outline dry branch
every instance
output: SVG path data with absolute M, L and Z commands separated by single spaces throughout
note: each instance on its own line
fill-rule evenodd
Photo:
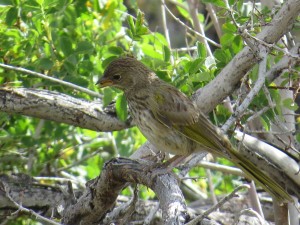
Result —
M 136 184 L 142 184 L 152 189 L 156 194 L 160 201 L 160 206 L 162 210 L 164 224 L 183 224 L 187 218 L 187 211 L 183 196 L 177 182 L 176 178 L 170 173 L 159 175 L 154 172 L 150 172 L 148 167 L 135 161 L 123 158 L 118 158 L 107 162 L 102 171 L 101 175 L 97 178 L 87 183 L 87 187 L 81 198 L 73 205 L 67 208 L 64 212 L 63 219 L 63 223 L 67 225 L 88 224 L 97 224 L 97 222 L 101 220 L 108 210 L 111 210 L 114 205 L 119 192 L 128 185 L 128 182 Z
M 130 123 L 123 122 L 117 119 L 116 115 L 111 115 L 103 111 L 101 101 L 95 101 L 91 102 L 60 93 L 47 90 L 20 88 L 0 88 L 0 111 L 12 114 L 16 113 L 18 114 L 64 123 L 96 131 L 104 131 L 121 130 L 129 127 Z

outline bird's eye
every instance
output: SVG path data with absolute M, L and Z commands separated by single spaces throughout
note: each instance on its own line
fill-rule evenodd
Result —
M 121 79 L 121 75 L 117 74 L 115 74 L 114 76 L 113 74 L 113 79 L 116 80 L 120 80 Z

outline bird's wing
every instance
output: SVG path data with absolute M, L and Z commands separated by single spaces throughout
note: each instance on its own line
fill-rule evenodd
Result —
M 174 87 L 167 84 L 160 84 L 152 91 L 153 95 L 150 102 L 150 107 L 154 115 L 159 121 L 167 126 L 175 129 L 182 134 L 188 138 L 193 140 L 201 145 L 208 150 L 212 151 L 215 153 L 224 149 L 224 135 L 221 135 L 221 133 L 196 107 L 190 99 Z
M 185 126 L 177 127 L 177 130 L 184 135 L 189 138 L 200 144 L 202 146 L 206 148 L 211 152 L 217 155 L 222 156 L 228 157 L 228 150 L 230 151 L 232 148 L 231 144 L 227 137 L 222 133 L 220 129 L 212 124 L 205 116 L 205 115 L 200 112 L 196 123 Z
M 173 127 L 179 125 L 181 126 L 193 124 L 197 121 L 198 113 L 197 109 L 193 103 L 189 98 L 172 86 L 167 84 L 162 84 L 160 83 L 158 87 L 154 89 L 152 93 L 153 95 L 150 101 L 150 107 L 152 110 L 155 117 L 163 123 L 169 127 Z

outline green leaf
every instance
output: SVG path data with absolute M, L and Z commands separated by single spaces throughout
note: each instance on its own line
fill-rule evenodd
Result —
M 60 47 L 62 51 L 66 57 L 73 53 L 72 45 L 72 41 L 67 37 L 64 36 L 60 38 Z
M 244 3 L 244 0 L 238 0 L 236 6 L 239 12 L 240 11 L 241 11 L 243 7 Z
M 116 56 L 112 56 L 102 61 L 102 67 L 105 68 L 113 61 L 119 57 Z
M 153 46 L 154 45 L 144 44 L 141 46 L 143 53 L 144 51 L 144 54 L 153 57 L 151 58 L 162 59 L 162 54 L 156 50 Z
M 141 26 L 143 27 L 138 27 L 137 30 L 137 35 L 145 35 L 149 33 L 148 27 L 147 29 L 145 26 Z
M 136 31 L 135 30 L 134 22 L 132 16 L 127 16 L 127 22 L 129 26 L 130 31 L 132 35 L 135 35 Z
M 68 75 L 70 76 L 66 76 L 64 80 L 74 84 L 76 84 L 82 87 L 88 87 L 89 81 L 84 77 L 80 76 Z
M 126 30 L 127 35 L 134 40 L 137 41 L 141 40 L 141 36 L 144 35 L 148 34 L 149 32 L 148 28 L 145 26 L 144 25 L 144 15 L 143 13 L 139 11 L 137 16 L 136 23 L 134 23 L 132 16 L 128 16 L 127 18 L 127 22 L 129 26 L 129 30 Z
M 37 3 L 42 6 L 44 2 L 44 0 L 36 0 Z
M 169 62 L 171 56 L 171 52 L 169 48 L 168 47 L 164 45 L 163 48 L 163 54 L 164 60 L 165 62 Z
M 119 55 L 123 54 L 123 49 L 120 47 L 116 46 L 112 46 L 108 48 L 108 51 L 113 54 L 115 55 Z
M 198 78 L 200 78 L 196 81 L 203 82 L 204 82 L 212 80 L 213 78 L 209 72 L 201 72 L 203 73 L 199 73 Z
M 0 6 L 4 6 L 13 5 L 13 1 L 11 0 L 0 0 Z
M 167 71 L 158 70 L 160 71 L 155 71 L 156 75 L 161 79 L 167 82 L 171 82 L 171 79 Z
M 167 41 L 164 35 L 161 34 L 157 32 L 155 32 L 154 35 L 155 38 L 158 39 L 158 43 L 157 41 L 155 42 L 163 45 L 168 45 Z
M 200 68 L 203 64 L 204 60 L 205 59 L 199 58 L 195 60 L 191 63 L 189 70 L 189 74 L 194 74 L 199 71 Z
M 237 31 L 237 30 L 236 26 L 231 23 L 226 23 L 222 25 L 223 31 L 226 33 L 236 33 Z
M 135 26 L 136 30 L 140 30 L 138 29 L 143 26 L 144 20 L 144 15 L 139 9 L 138 11 L 137 18 Z
M 81 73 L 80 74 L 89 76 L 91 71 L 93 71 L 94 67 L 93 63 L 91 61 L 87 60 L 84 60 L 80 62 L 78 66 L 78 68 L 82 69 L 84 71 Z
M 94 49 L 93 45 L 90 42 L 86 41 L 81 41 L 83 42 L 79 42 L 75 51 L 78 54 L 82 54 L 92 52 Z
M 181 5 L 176 5 L 177 9 L 182 16 L 189 19 L 190 14 L 189 13 L 186 9 L 188 8 L 187 4 L 181 0 L 177 0 L 177 2 Z
M 222 46 L 227 46 L 231 47 L 232 43 L 234 39 L 235 35 L 231 33 L 225 33 L 221 38 L 220 42 Z
M 244 45 L 243 40 L 241 36 L 235 36 L 234 40 L 233 38 L 232 46 L 233 52 L 236 54 L 241 51 Z
M 294 111 L 298 109 L 299 108 L 295 102 L 292 98 L 287 98 L 285 99 L 284 99 L 282 103 L 283 103 L 283 106 L 289 109 Z
M 14 24 L 17 20 L 18 16 L 18 12 L 17 8 L 13 7 L 9 9 L 6 15 L 5 21 L 8 26 L 10 26 Z
M 202 3 L 210 3 L 215 5 L 219 7 L 226 8 L 226 5 L 223 0 L 202 0 Z
M 214 55 L 217 60 L 226 64 L 230 61 L 232 57 L 230 52 L 229 49 L 223 50 L 225 49 L 217 49 L 214 53 Z
M 197 45 L 197 49 L 198 57 L 201 58 L 205 58 L 207 56 L 207 52 L 204 44 L 199 42 L 197 42 L 196 45 Z
M 270 130 L 270 126 L 271 126 L 270 120 L 266 115 L 262 115 L 260 118 L 260 122 L 261 121 L 263 126 L 266 131 L 269 131 Z
M 104 94 L 103 101 L 103 106 L 105 107 L 111 103 L 112 102 L 115 95 L 114 94 L 115 92 L 110 88 L 104 88 L 103 90 Z
M 47 58 L 44 58 L 40 59 L 38 63 L 38 67 L 43 70 L 49 70 L 53 67 L 54 63 L 49 59 Z
M 120 94 L 122 95 L 119 95 L 116 101 L 116 111 L 118 118 L 122 121 L 126 121 L 128 115 L 127 110 L 127 102 L 125 97 L 124 94 Z
M 68 60 L 65 60 L 63 64 L 64 69 L 70 74 L 73 74 L 76 69 L 76 65 L 73 61 L 68 58 Z
M 46 8 L 54 7 L 59 3 L 64 1 L 56 0 L 44 0 L 43 3 L 43 7 Z
M 134 36 L 131 30 L 128 29 L 125 31 L 128 36 L 132 39 L 134 38 Z

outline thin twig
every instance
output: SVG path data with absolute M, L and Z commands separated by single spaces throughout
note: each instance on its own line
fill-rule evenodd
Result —
M 227 166 L 215 163 L 213 163 L 205 161 L 202 161 L 197 164 L 197 166 L 198 166 L 209 169 L 222 172 L 223 173 L 235 175 L 239 176 L 246 177 L 246 174 L 240 169 L 235 167 Z
M 162 17 L 162 21 L 164 32 L 169 49 L 172 49 L 171 44 L 169 32 L 167 24 L 167 21 L 165 9 L 165 1 L 163 0 L 161 0 L 161 7 Z M 172 65 L 174 65 L 174 59 L 172 55 L 171 54 L 170 60 Z
M 58 172 L 66 170 L 71 168 L 80 164 L 84 161 L 89 159 L 97 155 L 98 154 L 100 154 L 98 153 L 104 150 L 101 147 L 100 149 L 96 151 L 81 158 L 80 160 L 76 161 L 69 165 L 65 167 L 58 168 L 56 171 Z
M 172 51 L 179 52 L 187 52 L 197 50 L 197 47 L 195 46 L 190 46 L 192 47 L 187 47 L 177 48 L 173 48 Z
M 247 185 L 243 184 L 243 185 L 238 186 L 234 191 L 219 201 L 218 204 L 215 205 L 206 211 L 201 215 L 197 217 L 185 225 L 195 225 L 205 218 L 206 217 L 211 213 L 216 210 L 222 206 L 228 201 L 234 197 L 238 196 L 235 194 L 240 190 L 244 188 L 245 188 L 249 189 L 249 185 Z
M 188 8 L 183 4 L 175 0 L 168 0 L 168 2 L 169 2 L 179 7 L 180 7 L 185 10 L 188 11 Z
M 264 85 L 266 74 L 267 54 L 266 50 L 265 48 L 261 48 L 259 52 L 260 56 L 262 60 L 259 65 L 259 71 L 258 78 L 253 88 L 249 93 L 241 104 L 237 107 L 235 111 L 222 127 L 222 130 L 226 133 L 230 127 L 234 122 L 237 118 L 241 117 L 242 113 L 247 109 L 254 98 Z
M 272 43 L 273 44 L 270 44 L 258 38 L 251 35 L 246 28 L 247 24 L 246 26 L 239 26 L 239 25 L 235 19 L 234 17 L 232 8 L 229 5 L 228 1 L 226 0 L 224 0 L 225 2 L 226 7 L 232 20 L 240 34 L 244 39 L 247 44 L 248 44 L 251 48 L 252 44 L 247 38 L 251 38 L 252 39 L 264 46 L 271 49 L 276 49 L 276 50 L 284 53 L 284 54 L 294 58 L 298 58 L 300 57 L 296 54 L 292 54 L 289 52 L 279 47 Z M 249 29 L 253 29 L 253 24 L 251 24 L 251 28 Z M 253 6 L 254 8 L 255 10 L 255 6 Z M 253 3 L 255 2 L 254 0 Z
M 218 203 L 217 198 L 215 192 L 215 188 L 214 188 L 212 176 L 211 171 L 210 169 L 206 169 L 207 181 L 210 193 L 210 196 L 213 204 L 217 204 Z
M 191 17 L 193 21 L 193 25 L 195 30 L 199 33 L 202 34 L 202 37 L 198 36 L 198 40 L 205 45 L 206 51 L 207 49 L 208 56 L 212 57 L 213 55 L 211 51 L 210 47 L 207 41 L 205 33 L 203 26 L 200 22 L 198 18 L 198 8 L 199 2 L 195 0 L 187 0 L 187 1 L 189 8 L 189 12 Z
M 222 35 L 222 31 L 221 26 L 219 22 L 219 20 L 217 16 L 214 8 L 212 4 L 208 3 L 206 7 L 207 10 L 210 17 L 212 21 L 217 34 L 219 39 L 220 39 Z
M 251 205 L 254 211 L 258 213 L 262 218 L 265 218 L 263 213 L 261 203 L 260 203 L 258 195 L 256 189 L 257 191 L 256 187 L 255 182 L 252 180 L 250 184 L 249 193 L 249 194 Z
M 18 203 L 10 196 L 9 191 L 8 185 L 2 182 L 1 181 L 1 186 L 3 187 L 7 198 L 18 208 L 16 212 L 15 212 L 11 214 L 15 214 L 20 211 L 23 212 L 28 213 L 26 214 L 32 215 L 39 219 L 40 220 L 48 223 L 54 225 L 61 225 L 61 224 L 51 220 L 45 217 L 44 217 L 30 209 L 28 209 L 24 207 L 20 204 Z
M 165 5 L 164 6 L 168 13 L 172 16 L 174 20 L 181 24 L 183 26 L 188 30 L 205 39 L 210 43 L 215 46 L 221 48 L 221 45 L 210 39 L 204 36 L 200 33 L 191 28 L 184 23 L 171 12 L 169 8 Z
M 81 87 L 77 85 L 52 77 L 45 75 L 44 74 L 32 71 L 22 68 L 0 63 L 0 67 L 11 70 L 19 72 L 36 76 L 44 79 L 49 80 L 56 83 L 62 84 L 66 86 L 82 92 L 86 93 L 90 95 L 98 98 L 102 98 L 102 96 L 100 94 L 90 90 L 86 88 Z

